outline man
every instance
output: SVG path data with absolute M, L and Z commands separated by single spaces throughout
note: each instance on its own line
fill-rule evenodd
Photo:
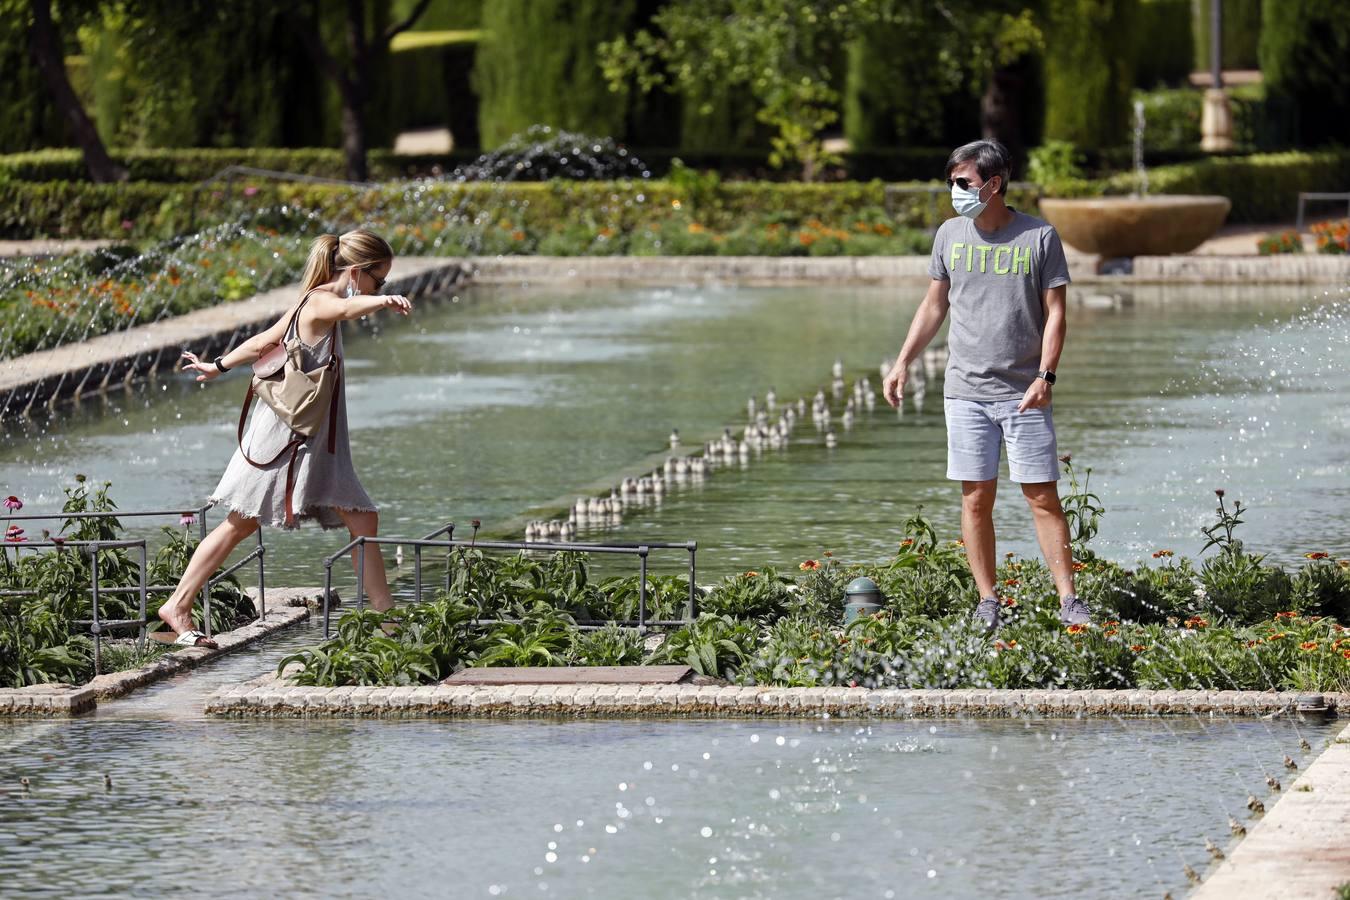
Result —
M 1007 149 L 996 141 L 976 141 L 955 149 L 947 162 L 946 174 L 957 216 L 943 223 L 936 234 L 929 271 L 932 280 L 911 325 L 899 356 L 883 382 L 883 395 L 893 407 L 902 402 L 907 370 L 937 333 L 950 310 L 949 357 L 943 392 L 948 438 L 948 478 L 962 482 L 962 531 L 968 560 L 981 597 L 975 614 L 991 631 L 1000 625 L 999 604 L 994 585 L 996 564 L 993 513 L 1001 445 L 1007 444 L 1010 479 L 1020 484 L 1033 515 L 1039 543 L 1061 599 L 1060 620 L 1067 625 L 1088 623 L 1090 610 L 1075 594 L 1068 531 L 1056 484 L 1060 476 L 1051 408 L 1052 388 L 1065 337 L 1066 287 L 1070 281 L 1061 241 L 1051 225 L 1005 205 L 1011 164 Z

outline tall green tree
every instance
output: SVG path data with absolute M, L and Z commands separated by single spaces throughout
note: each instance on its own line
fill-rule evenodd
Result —
M 1115 147 L 1126 143 L 1130 125 L 1130 93 L 1134 83 L 1134 60 L 1139 0 L 1045 0 L 1043 18 L 1045 38 L 1045 138 L 1066 141 L 1083 148 Z
M 1296 143 L 1305 146 L 1317 146 L 1331 143 L 1350 144 L 1350 19 L 1345 4 L 1336 0 L 1266 0 L 1260 46 L 1260 60 L 1269 99 L 1275 115 L 1284 117 Z
M 368 178 L 369 112 L 368 106 L 375 85 L 382 71 L 386 70 L 390 43 L 394 37 L 412 27 L 425 12 L 431 0 L 419 0 L 402 20 L 389 25 L 389 0 L 345 0 L 345 54 L 333 52 L 325 39 L 322 17 L 328 6 L 323 0 L 316 0 L 299 8 L 291 8 L 291 16 L 298 35 L 317 68 L 338 88 L 341 106 L 342 142 L 348 179 L 364 182 Z
M 92 181 L 104 183 L 125 180 L 126 172 L 112 160 L 98 133 L 97 129 L 71 85 L 65 66 L 64 42 L 57 24 L 53 17 L 50 0 L 32 0 L 28 28 L 32 58 L 44 81 L 53 103 L 60 112 L 70 133 L 81 150 Z M 67 8 L 78 11 L 81 7 L 79 3 L 70 3 Z
M 607 89 L 596 47 L 602 42 L 623 35 L 633 23 L 637 7 L 635 0 L 492 0 L 483 6 L 484 38 L 478 53 L 474 78 L 480 99 L 480 132 L 485 146 L 497 146 L 536 123 L 605 136 L 617 134 L 624 124 L 627 105 Z

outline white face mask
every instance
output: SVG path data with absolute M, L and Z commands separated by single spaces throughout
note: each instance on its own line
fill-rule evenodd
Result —
M 349 298 L 356 296 L 358 292 L 355 279 L 356 275 L 352 274 L 357 270 L 349 270 L 349 278 L 346 297 Z
M 988 200 L 980 201 L 980 195 L 983 189 L 990 182 L 986 182 L 980 188 L 962 189 L 956 183 L 951 186 L 952 205 L 957 213 L 968 218 L 975 219 L 984 211 L 988 204 Z M 991 199 L 993 195 L 991 191 Z

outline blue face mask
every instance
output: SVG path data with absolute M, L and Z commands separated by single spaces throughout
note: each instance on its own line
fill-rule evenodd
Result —
M 988 204 L 988 200 L 980 201 L 980 195 L 983 189 L 989 183 L 987 182 L 979 188 L 962 189 L 959 185 L 953 184 L 951 188 L 952 204 L 957 213 L 968 218 L 975 219 L 984 211 Z

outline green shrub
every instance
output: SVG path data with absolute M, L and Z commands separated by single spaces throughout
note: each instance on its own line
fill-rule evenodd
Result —
M 1094 148 L 1117 146 L 1127 142 L 1129 115 L 1129 92 L 1133 83 L 1138 2 L 1131 0 L 1047 0 L 1044 28 L 1048 50 L 1044 58 L 1045 78 L 1045 139 L 1067 141 L 1079 147 Z
M 636 629 L 610 624 L 596 630 L 576 632 L 570 650 L 570 664 L 581 666 L 613 666 L 640 665 L 646 654 L 643 637 Z
M 647 660 L 648 664 L 687 664 L 700 674 L 734 681 L 754 651 L 757 640 L 757 629 L 752 625 L 729 616 L 702 614 L 691 624 L 670 634 L 658 649 L 651 654 Z
M 1134 100 L 1144 103 L 1145 123 L 1144 141 L 1146 154 L 1162 151 L 1194 150 L 1200 146 L 1201 136 L 1200 126 L 1204 97 L 1203 91 L 1196 88 L 1185 87 L 1134 92 Z M 1285 142 L 1279 139 L 1277 123 L 1268 120 L 1271 114 L 1267 107 L 1264 87 L 1260 84 L 1235 86 L 1226 89 L 1233 123 L 1233 138 L 1235 146 L 1240 150 L 1275 149 Z
M 728 617 L 749 621 L 771 622 L 786 614 L 792 601 L 792 595 L 788 588 L 791 579 L 779 575 L 775 569 L 768 567 L 761 571 L 751 571 L 728 577 L 714 587 L 700 602 L 700 611 L 706 615 Z
M 1350 21 L 1338 3 L 1312 0 L 1290 3 L 1279 0 L 1266 0 L 1262 3 L 1259 57 L 1266 88 L 1276 109 L 1285 116 L 1296 146 L 1350 145 L 1350 69 L 1344 62 L 1350 55 Z
M 1217 194 L 1228 197 L 1233 203 L 1228 220 L 1235 223 L 1280 221 L 1293 217 L 1299 192 L 1321 190 L 1329 183 L 1350 183 L 1350 150 L 1328 150 L 1313 152 L 1266 153 L 1234 157 L 1214 158 L 1198 162 L 1154 167 L 1149 170 L 1150 190 L 1155 193 Z M 1125 194 L 1135 189 L 1134 176 L 1127 173 L 1105 180 L 1108 193 Z

